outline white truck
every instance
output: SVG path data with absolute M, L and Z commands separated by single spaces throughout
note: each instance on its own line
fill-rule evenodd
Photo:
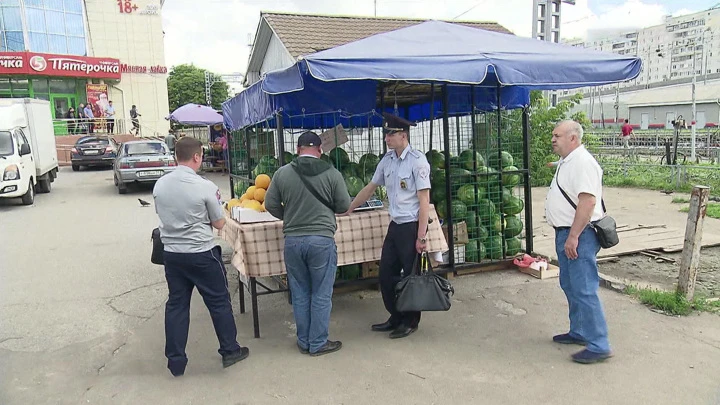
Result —
M 0 198 L 21 198 L 24 205 L 33 205 L 35 193 L 50 193 L 51 185 L 57 176 L 58 170 L 58 160 L 50 106 L 49 101 L 25 98 L 26 99 L 0 99 Z

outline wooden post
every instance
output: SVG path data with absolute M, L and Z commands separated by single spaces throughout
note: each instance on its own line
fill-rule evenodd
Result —
M 684 245 L 680 265 L 680 271 L 677 291 L 689 300 L 693 299 L 700 256 L 703 223 L 705 218 L 709 192 L 709 187 L 701 186 L 695 186 L 692 191 L 685 235 Z

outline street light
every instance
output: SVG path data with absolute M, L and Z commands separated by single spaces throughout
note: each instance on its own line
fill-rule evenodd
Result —
M 696 62 L 696 47 L 697 41 L 693 38 L 692 45 L 692 54 L 693 60 L 692 67 L 693 71 L 692 84 L 692 110 L 691 133 L 691 154 L 690 158 L 692 162 L 696 160 L 696 127 L 697 123 L 696 104 L 696 81 L 697 77 Z M 700 35 L 700 42 L 704 52 L 704 36 L 706 32 L 710 31 L 710 28 L 706 28 Z

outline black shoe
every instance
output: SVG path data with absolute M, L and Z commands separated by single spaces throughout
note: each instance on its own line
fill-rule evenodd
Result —
M 564 334 L 562 334 L 553 336 L 553 340 L 555 343 L 566 344 L 586 345 L 586 342 L 581 339 L 576 338 L 572 336 L 568 333 Z
M 305 349 L 301 347 L 299 343 L 297 343 L 298 350 L 299 350 L 301 354 L 309 354 L 309 349 Z
M 394 330 L 394 331 L 390 333 L 389 337 L 392 339 L 403 338 L 408 336 L 413 333 L 417 330 L 417 327 L 413 327 L 402 325 L 398 327 Z
M 319 356 L 330 353 L 335 352 L 341 349 L 342 345 L 343 344 L 339 341 L 332 341 L 328 340 L 325 345 L 322 346 L 318 351 L 313 353 L 313 352 L 309 353 L 311 357 L 312 356 Z
M 180 377 L 184 375 L 185 368 L 181 369 L 169 369 L 171 373 L 174 377 Z
M 371 326 L 372 331 L 382 332 L 386 332 L 395 330 L 398 326 L 398 325 L 393 323 L 389 321 L 387 321 L 379 324 L 375 324 Z
M 246 347 L 242 347 L 237 351 L 232 353 L 225 356 L 224 355 L 222 359 L 223 369 L 231 366 L 238 362 L 243 360 L 249 356 L 249 349 Z
M 611 352 L 603 353 L 595 353 L 586 349 L 571 356 L 573 361 L 583 364 L 590 364 L 602 362 L 614 356 Z

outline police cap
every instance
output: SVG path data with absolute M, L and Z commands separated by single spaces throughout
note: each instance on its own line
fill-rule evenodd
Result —
M 397 132 L 403 131 L 409 133 L 410 126 L 416 126 L 416 123 L 409 121 L 395 115 L 383 112 L 383 116 L 384 120 L 383 130 L 384 134 L 391 134 Z

